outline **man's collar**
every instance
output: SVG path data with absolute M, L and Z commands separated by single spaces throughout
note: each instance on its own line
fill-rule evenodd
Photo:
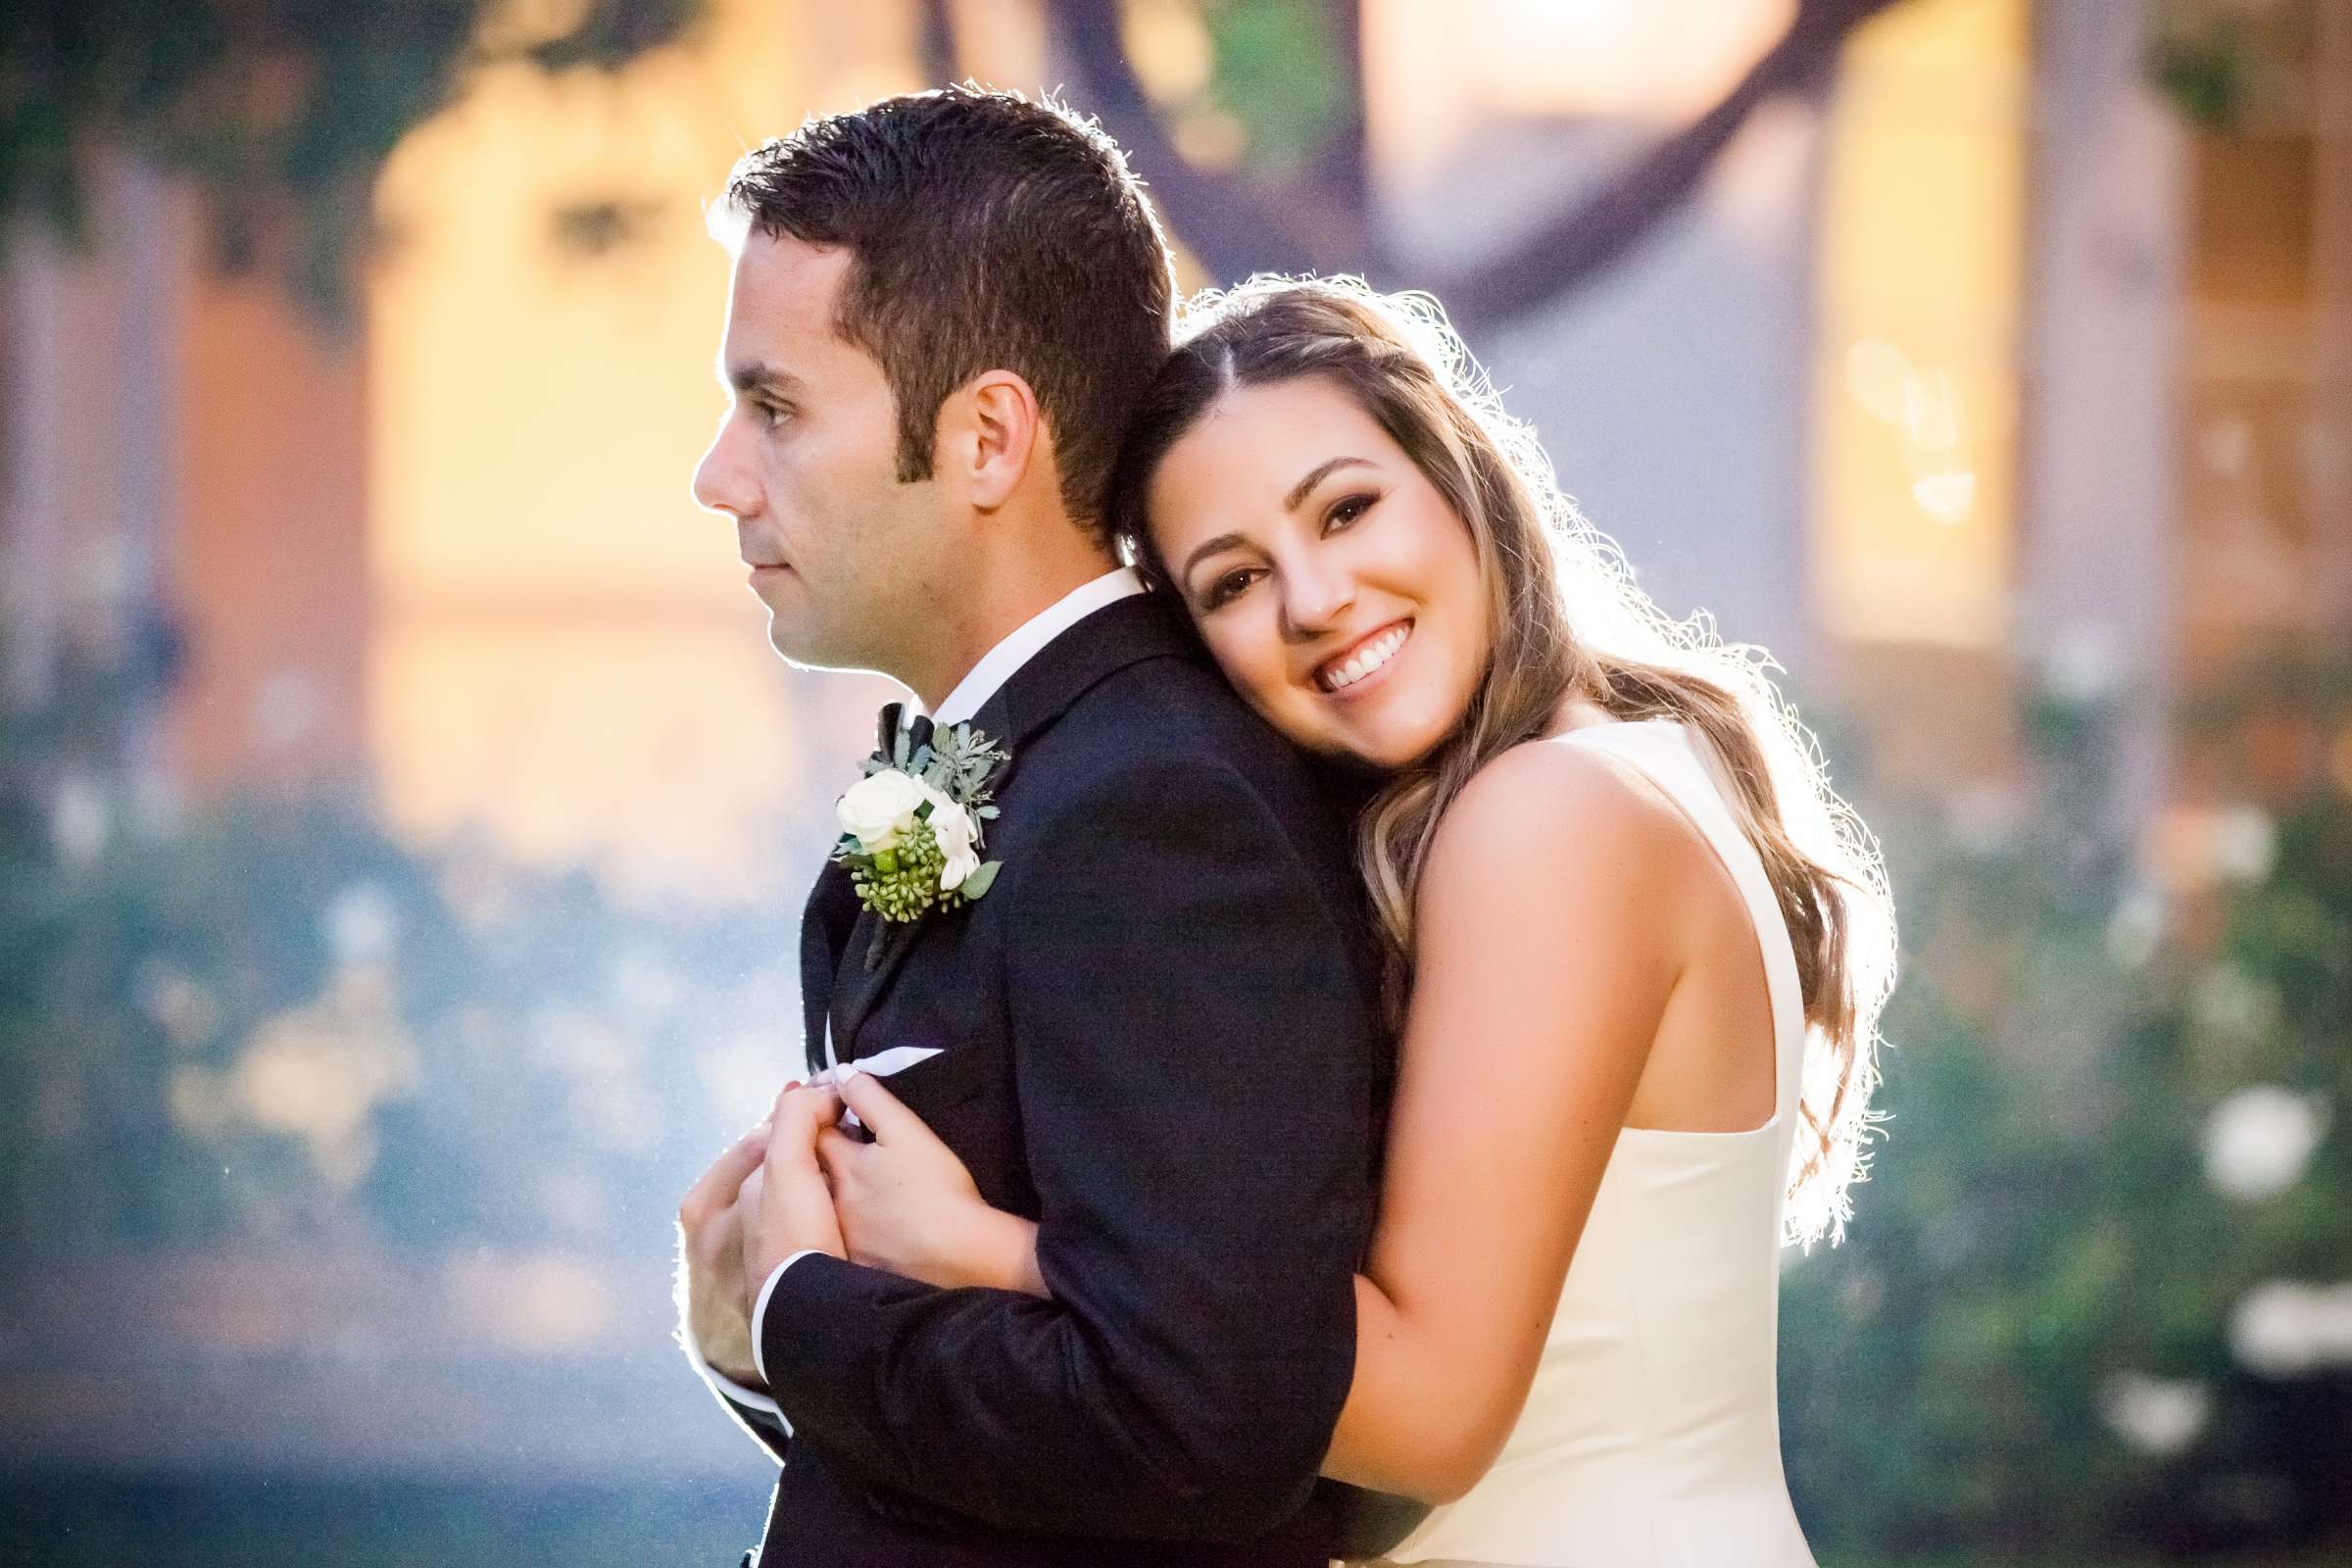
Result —
M 1100 682 L 1140 661 L 1169 657 L 1205 663 L 1206 657 L 1183 616 L 1160 594 L 1147 593 L 1121 598 L 1098 610 L 1044 648 L 1005 682 L 971 718 L 974 726 L 1014 753 L 1009 772 L 1018 769 L 1025 745 Z
M 987 653 L 943 701 L 933 717 L 939 724 L 953 724 L 969 718 L 1040 651 L 1075 623 L 1107 604 L 1146 591 L 1142 580 L 1133 567 L 1120 567 L 1079 586 L 1015 629 Z

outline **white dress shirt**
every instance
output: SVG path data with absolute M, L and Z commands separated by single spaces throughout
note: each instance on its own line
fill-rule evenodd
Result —
M 939 725 L 967 721 L 1032 657 L 1080 620 L 1114 602 L 1146 591 L 1140 576 L 1133 567 L 1119 567 L 1079 586 L 1015 629 L 981 658 L 942 702 L 933 719 Z M 790 1426 L 771 1396 L 729 1380 L 710 1364 L 691 1333 L 680 1336 L 690 1360 L 712 1388 L 741 1403 L 771 1413 L 789 1434 Z M 764 1383 L 767 1377 L 760 1351 L 762 1314 L 778 1281 L 788 1267 L 814 1249 L 789 1254 L 763 1281 L 753 1310 L 750 1327 L 755 1365 Z M 851 1070 L 885 1065 L 880 1056 L 871 1063 L 849 1063 Z M 845 1069 L 835 1065 L 814 1081 L 825 1081 Z M 827 1057 L 833 1054 L 828 1038 Z

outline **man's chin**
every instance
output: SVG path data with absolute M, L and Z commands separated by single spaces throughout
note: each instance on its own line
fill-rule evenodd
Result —
M 780 618 L 771 614 L 768 639 L 771 647 L 788 664 L 797 669 L 824 672 L 851 673 L 873 671 L 878 667 L 870 654 L 851 650 L 830 639 L 808 636 L 803 628 L 787 626 Z

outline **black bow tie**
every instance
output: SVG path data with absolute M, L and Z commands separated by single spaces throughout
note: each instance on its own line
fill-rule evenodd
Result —
M 884 705 L 880 711 L 877 727 L 877 752 L 887 765 L 896 765 L 901 760 L 898 750 L 901 734 L 906 736 L 906 757 L 909 759 L 930 743 L 934 728 L 933 720 L 928 715 L 916 714 L 908 719 L 905 705 L 894 702 Z

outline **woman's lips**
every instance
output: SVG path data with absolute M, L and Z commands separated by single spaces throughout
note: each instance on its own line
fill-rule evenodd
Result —
M 1318 666 L 1311 679 L 1318 692 L 1331 697 L 1352 697 L 1368 689 L 1383 676 L 1410 637 L 1414 624 L 1408 619 L 1400 619 L 1372 632 L 1339 656 Z

